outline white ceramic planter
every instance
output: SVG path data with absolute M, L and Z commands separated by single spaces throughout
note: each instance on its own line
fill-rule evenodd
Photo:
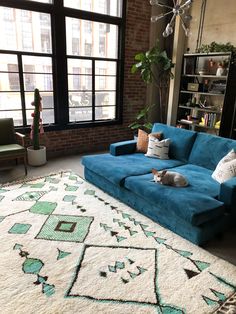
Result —
M 27 148 L 28 164 L 32 166 L 40 166 L 46 164 L 47 161 L 46 156 L 46 147 L 41 145 L 39 150 L 34 150 L 32 146 L 31 146 Z

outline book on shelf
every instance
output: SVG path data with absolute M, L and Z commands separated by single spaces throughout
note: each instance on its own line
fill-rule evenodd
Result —
M 194 121 L 193 120 L 181 119 L 180 122 L 187 124 L 193 124 Z
M 211 128 L 215 127 L 217 117 L 216 113 L 205 113 L 204 116 L 204 125 L 208 127 L 212 127 Z

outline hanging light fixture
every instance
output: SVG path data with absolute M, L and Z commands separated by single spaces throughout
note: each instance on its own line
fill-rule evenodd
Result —
M 186 1 L 180 0 L 173 0 L 173 6 L 168 5 L 158 0 L 150 0 L 150 4 L 154 6 L 155 5 L 162 7 L 169 10 L 165 13 L 162 13 L 158 15 L 150 17 L 152 22 L 156 22 L 162 18 L 168 15 L 173 14 L 173 15 L 170 21 L 167 25 L 163 33 L 163 37 L 167 37 L 173 33 L 174 29 L 174 23 L 177 16 L 179 16 L 181 20 L 181 24 L 184 30 L 186 36 L 189 36 L 189 29 L 186 24 L 186 22 L 192 19 L 192 16 L 186 13 L 186 12 L 190 7 L 193 1 L 194 0 L 184 0 Z

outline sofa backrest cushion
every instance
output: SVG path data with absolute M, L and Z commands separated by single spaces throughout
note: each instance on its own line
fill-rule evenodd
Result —
M 209 169 L 214 170 L 221 159 L 228 153 L 233 149 L 236 151 L 236 141 L 234 140 L 228 139 L 221 137 L 205 133 L 198 133 L 189 158 L 189 163 L 195 164 Z
M 183 129 L 174 127 L 159 123 L 155 123 L 153 126 L 152 132 L 162 132 L 163 134 L 163 138 L 165 139 L 169 138 L 170 140 L 169 157 L 172 159 L 177 159 L 182 161 L 187 162 L 196 136 L 196 132 Z

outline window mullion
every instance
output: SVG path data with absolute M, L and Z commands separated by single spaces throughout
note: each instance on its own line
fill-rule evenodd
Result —
M 27 126 L 26 106 L 25 101 L 25 97 L 24 82 L 23 71 L 22 56 L 21 54 L 17 54 L 18 64 L 19 71 L 20 89 L 21 98 L 22 110 L 23 126 Z
M 54 13 L 52 16 L 52 29 L 54 36 L 53 35 L 54 47 L 54 53 L 55 57 L 54 66 L 55 71 L 54 72 L 54 86 L 56 86 L 56 91 L 55 89 L 56 94 L 57 104 L 57 109 L 56 111 L 57 115 L 56 119 L 58 123 L 62 125 L 66 125 L 69 121 L 69 113 L 68 92 L 67 69 L 66 44 L 66 36 L 65 21 L 65 17 L 63 9 L 63 0 L 58 0 L 54 2 Z
M 95 121 L 95 61 L 93 58 L 92 63 L 92 121 Z

